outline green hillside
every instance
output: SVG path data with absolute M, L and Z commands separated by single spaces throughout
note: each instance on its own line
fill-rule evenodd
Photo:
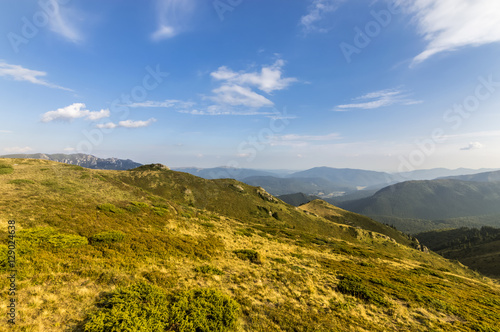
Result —
M 16 326 L 0 323 L 0 331 L 360 331 L 499 331 L 500 313 L 500 287 L 490 279 L 435 254 L 418 251 L 380 234 L 328 220 L 284 203 L 261 189 L 232 180 L 205 180 L 188 174 L 171 171 L 158 165 L 143 166 L 131 171 L 92 170 L 45 160 L 5 159 L 0 161 L 0 290 L 0 311 L 7 312 L 9 281 L 8 220 L 16 221 Z
M 462 263 L 488 276 L 500 279 L 500 228 L 484 227 L 480 229 L 463 227 L 458 229 L 434 231 L 417 234 L 416 237 L 424 244 L 433 250 L 447 258 L 459 260 Z
M 371 197 L 355 201 L 342 203 L 341 207 L 361 214 L 373 216 L 388 216 L 400 218 L 409 218 L 431 220 L 500 214 L 500 183 L 488 183 L 453 180 L 434 180 L 432 181 L 410 181 L 396 184 L 385 188 L 379 191 Z
M 339 224 L 344 224 L 383 234 L 393 239 L 401 244 L 413 247 L 417 247 L 418 241 L 412 237 L 408 236 L 389 226 L 380 223 L 367 217 L 348 211 L 342 209 L 332 205 L 322 200 L 315 200 L 300 206 L 299 208 L 303 210 L 314 214 Z

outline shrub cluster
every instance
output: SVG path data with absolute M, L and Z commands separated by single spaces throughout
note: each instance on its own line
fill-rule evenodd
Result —
M 84 325 L 84 330 L 88 332 L 127 331 L 141 331 L 145 332 L 160 331 L 195 332 L 223 332 L 235 329 L 240 309 L 236 301 L 216 290 L 210 289 L 194 289 L 169 295 L 161 288 L 144 283 L 140 283 L 126 288 L 121 288 L 102 297 L 98 304 L 98 309 L 89 315 Z
M 257 251 L 249 249 L 242 249 L 238 250 L 234 250 L 233 252 L 235 253 L 237 257 L 243 260 L 248 260 L 253 263 L 260 264 L 264 263 L 263 262 L 263 258 L 262 257 Z

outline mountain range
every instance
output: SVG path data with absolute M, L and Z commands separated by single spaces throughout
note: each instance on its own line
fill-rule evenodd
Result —
M 23 158 L 38 159 L 49 160 L 68 164 L 81 166 L 86 168 L 95 169 L 122 170 L 126 170 L 138 167 L 142 165 L 129 159 L 125 160 L 116 158 L 107 158 L 105 159 L 86 154 L 48 154 L 39 153 L 35 154 L 13 154 L 0 156 L 0 158 Z
M 264 190 L 232 179 L 208 180 L 182 172 L 173 171 L 162 165 L 144 165 L 127 171 L 101 170 L 37 159 L 1 159 L 0 167 L 0 288 L 6 290 L 12 281 L 6 277 L 15 273 L 17 319 L 14 331 L 203 331 L 210 327 L 210 331 L 495 331 L 500 320 L 500 287 L 492 281 L 460 264 L 428 251 L 412 237 L 366 217 L 315 200 L 299 208 L 286 204 Z M 16 273 L 10 270 L 8 225 L 15 225 Z M 0 303 L 10 302 L 7 291 L 0 292 Z

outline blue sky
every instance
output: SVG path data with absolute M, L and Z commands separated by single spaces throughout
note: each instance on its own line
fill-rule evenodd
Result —
M 374 0 L 358 1 L 326 0 L 183 0 L 128 1 L 64 0 L 16 1 L 2 0 L 0 6 L 0 153 L 89 153 L 101 157 L 129 158 L 142 163 L 160 162 L 172 167 L 188 166 L 304 169 L 317 166 L 343 167 L 391 171 L 444 167 L 500 168 L 500 2 L 489 0 Z

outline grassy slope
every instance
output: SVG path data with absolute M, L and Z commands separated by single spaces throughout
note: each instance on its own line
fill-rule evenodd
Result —
M 409 246 L 413 244 L 409 237 L 395 229 L 386 225 L 382 224 L 367 217 L 348 211 L 342 209 L 321 200 L 315 200 L 298 207 L 301 209 L 320 216 L 324 218 L 340 224 L 344 224 L 383 234 L 395 239 L 398 243 Z
M 17 220 L 18 320 L 15 331 L 78 331 L 87 314 L 95 310 L 95 303 L 101 293 L 142 281 L 158 285 L 169 292 L 197 287 L 217 288 L 234 298 L 241 306 L 239 331 L 396 331 L 401 330 L 496 331 L 500 317 L 500 286 L 458 264 L 450 262 L 434 254 L 425 254 L 371 233 L 308 214 L 273 198 L 261 190 L 232 180 L 204 180 L 187 174 L 170 171 L 97 171 L 48 161 L 12 159 L 1 161 L 13 166 L 13 172 L 0 172 L 0 243 L 6 243 L 8 219 Z M 109 243 L 91 242 L 71 246 L 70 238 L 90 239 L 105 231 L 120 231 L 126 235 L 122 241 Z M 254 262 L 242 259 L 233 250 L 254 249 L 261 258 Z M 195 268 L 206 265 L 221 270 L 223 275 L 196 272 Z M 47 228 L 33 232 L 37 226 L 51 226 L 56 235 L 47 241 L 36 242 L 49 232 Z M 6 269 L 0 264 L 0 289 L 7 289 Z M 0 310 L 5 311 L 7 296 L 3 290 L 0 297 Z M 0 330 L 7 329 L 2 322 Z

